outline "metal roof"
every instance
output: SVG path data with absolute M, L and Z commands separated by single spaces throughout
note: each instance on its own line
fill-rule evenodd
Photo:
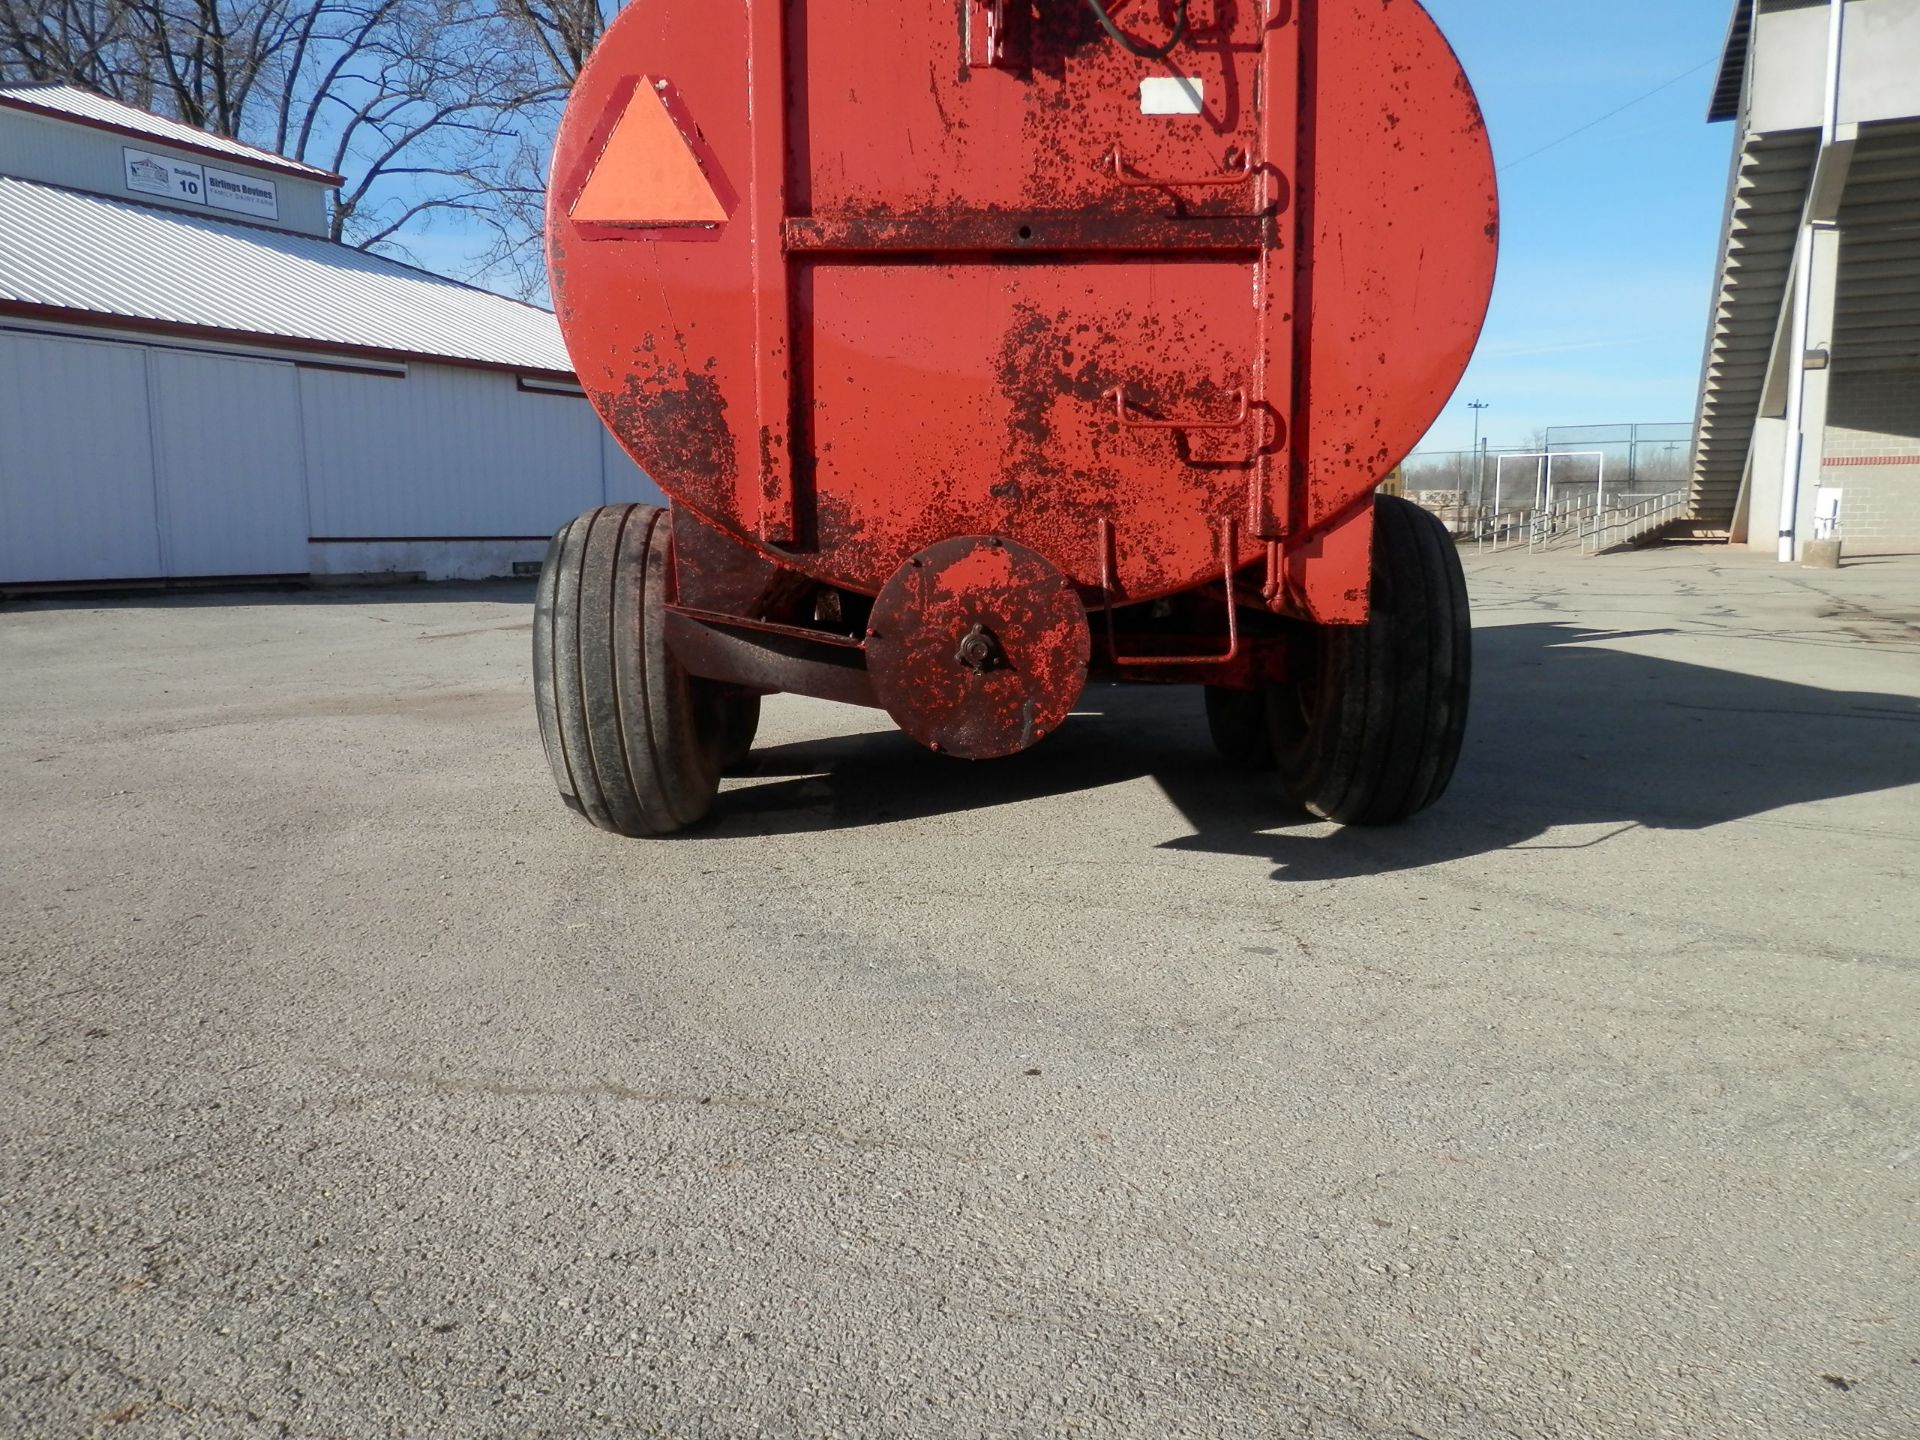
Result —
M 32 112 L 198 152 L 219 156 L 330 185 L 341 184 L 342 177 L 327 170 L 308 165 L 209 131 L 198 129 L 76 87 L 58 83 L 0 85 L 0 107 Z
M 223 221 L 0 176 L 0 311 L 64 311 L 122 320 L 138 328 L 191 329 L 281 340 L 300 348 L 317 348 L 571 375 L 573 369 L 552 313 L 318 237 Z

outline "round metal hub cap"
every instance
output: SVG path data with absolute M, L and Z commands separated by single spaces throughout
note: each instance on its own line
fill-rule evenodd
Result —
M 876 596 L 865 649 L 876 696 L 905 734 L 936 751 L 969 760 L 1010 756 L 1031 747 L 1064 722 L 1085 687 L 1091 640 L 1086 610 L 1073 584 L 1053 564 L 1031 549 L 996 537 L 970 536 L 945 540 L 917 554 L 897 571 Z

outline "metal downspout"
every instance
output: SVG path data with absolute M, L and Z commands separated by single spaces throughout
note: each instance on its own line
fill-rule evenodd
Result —
M 1808 218 L 1803 222 L 1796 252 L 1795 312 L 1792 328 L 1792 347 L 1789 357 L 1786 461 L 1781 493 L 1778 559 L 1789 564 L 1797 559 L 1798 523 L 1805 468 L 1805 407 L 1807 378 L 1806 357 L 1811 347 L 1812 293 L 1817 228 L 1809 207 Z M 1846 0 L 1830 0 L 1825 99 L 1820 146 L 1815 158 L 1811 183 L 1817 186 L 1823 162 L 1833 148 L 1838 134 L 1842 49 Z

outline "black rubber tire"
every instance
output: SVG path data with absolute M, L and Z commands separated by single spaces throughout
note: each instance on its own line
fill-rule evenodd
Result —
M 550 543 L 537 594 L 533 649 L 536 712 L 550 767 L 563 800 L 597 827 L 625 836 L 666 835 L 698 821 L 709 812 L 718 789 L 727 697 L 711 684 L 688 675 L 666 647 L 664 630 L 672 530 L 666 511 L 646 505 L 616 505 L 587 512 L 562 529 Z
M 1231 766 L 1250 771 L 1272 771 L 1277 765 L 1269 709 L 1268 690 L 1240 690 L 1208 685 L 1205 689 L 1205 705 L 1209 731 L 1218 752 Z
M 724 773 L 731 773 L 743 765 L 751 751 L 761 715 L 761 697 L 757 695 L 732 695 L 724 698 L 721 716 L 722 729 L 719 751 L 720 764 Z
M 1468 596 L 1457 546 L 1437 518 L 1404 498 L 1383 496 L 1376 499 L 1371 618 L 1365 626 L 1313 626 L 1301 653 L 1301 681 L 1271 696 L 1274 746 L 1283 780 L 1294 799 L 1312 813 L 1344 825 L 1377 826 L 1405 820 L 1435 804 L 1451 782 L 1464 737 L 1471 681 L 1471 623 Z

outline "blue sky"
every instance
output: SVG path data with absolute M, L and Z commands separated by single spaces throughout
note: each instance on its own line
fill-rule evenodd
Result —
M 1694 409 L 1732 138 L 1729 124 L 1707 125 L 1705 115 L 1731 8 L 1729 0 L 1614 0 L 1598 5 L 1536 0 L 1424 0 L 1459 52 L 1486 111 L 1500 174 L 1503 220 L 1501 266 L 1487 328 L 1467 377 L 1422 448 L 1467 448 L 1474 432 L 1468 400 L 1488 401 L 1483 430 L 1496 446 L 1521 444 L 1546 425 L 1691 420 Z M 1527 154 L 1696 67 L 1699 71 L 1587 132 L 1530 159 Z

